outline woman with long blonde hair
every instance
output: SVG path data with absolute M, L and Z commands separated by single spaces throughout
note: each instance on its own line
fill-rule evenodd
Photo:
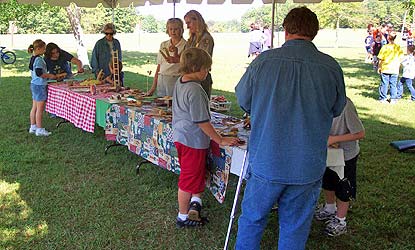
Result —
M 194 47 L 203 49 L 212 57 L 213 52 L 214 42 L 213 38 L 209 32 L 206 24 L 202 16 L 197 10 L 191 10 L 185 14 L 184 19 L 186 24 L 189 31 L 189 37 L 186 44 L 186 48 L 190 48 Z M 210 99 L 212 87 L 212 80 L 210 72 L 205 80 L 201 81 L 201 84 Z

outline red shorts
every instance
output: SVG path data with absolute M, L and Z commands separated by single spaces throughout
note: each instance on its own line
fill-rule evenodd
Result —
M 186 146 L 178 142 L 174 142 L 178 152 L 179 163 L 181 171 L 179 176 L 178 187 L 183 191 L 193 194 L 201 193 L 204 191 L 205 185 L 206 164 L 208 149 L 197 149 Z

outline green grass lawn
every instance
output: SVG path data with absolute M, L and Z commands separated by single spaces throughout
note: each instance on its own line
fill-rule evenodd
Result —
M 123 147 L 111 148 L 108 154 L 104 156 L 105 141 L 103 128 L 96 127 L 95 133 L 86 133 L 68 123 L 55 128 L 57 121 L 45 114 L 44 123 L 46 128 L 53 131 L 52 137 L 38 138 L 28 133 L 31 98 L 27 66 L 28 56 L 25 51 L 17 51 L 18 59 L 15 65 L 3 66 L 0 89 L 0 249 L 14 250 L 37 249 L 221 249 L 224 242 L 237 180 L 236 176 L 231 176 L 225 204 L 219 204 L 207 191 L 204 199 L 205 211 L 211 222 L 201 230 L 177 230 L 174 223 L 177 212 L 177 182 L 178 176 L 153 165 L 146 165 L 141 169 L 140 176 L 136 176 L 134 169 L 140 158 Z M 395 105 L 382 105 L 377 102 L 379 77 L 373 71 L 370 65 L 363 63 L 364 53 L 363 48 L 324 49 L 338 59 L 344 71 L 348 95 L 354 102 L 366 129 L 366 138 L 361 141 L 361 156 L 358 163 L 358 196 L 351 209 L 348 218 L 349 233 L 334 239 L 323 236 L 323 223 L 313 222 L 307 249 L 347 250 L 356 249 L 413 249 L 415 220 L 415 153 L 400 153 L 389 146 L 389 142 L 394 140 L 415 139 L 415 103 L 409 103 L 407 92 L 403 100 Z M 227 51 L 219 47 L 213 62 L 214 87 L 222 89 L 214 91 L 214 94 L 223 94 L 233 102 L 231 114 L 239 116 L 243 113 L 238 107 L 233 93 L 222 90 L 232 91 L 249 62 L 244 52 Z M 146 70 L 155 70 L 155 53 L 125 52 L 124 57 L 126 86 L 146 88 Z M 278 233 L 278 214 L 272 213 L 262 243 L 262 249 L 276 249 Z M 234 246 L 237 224 L 237 219 L 232 231 L 230 246 Z

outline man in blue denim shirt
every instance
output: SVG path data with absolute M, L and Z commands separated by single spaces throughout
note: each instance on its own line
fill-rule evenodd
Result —
M 322 178 L 326 165 L 327 143 L 333 117 L 340 115 L 346 103 L 345 87 L 342 70 L 337 62 L 331 57 L 318 51 L 312 41 L 318 32 L 319 26 L 317 16 L 305 7 L 292 9 L 287 15 L 283 24 L 286 42 L 280 48 L 263 52 L 248 68 L 236 87 L 236 93 L 240 107 L 251 115 L 251 134 L 249 142 L 249 167 L 247 177 L 247 183 L 242 204 L 242 214 L 239 219 L 236 249 L 259 249 L 263 232 L 266 226 L 269 213 L 274 204 L 278 203 L 279 223 L 279 249 L 304 249 L 309 233 L 315 206 L 319 196 Z

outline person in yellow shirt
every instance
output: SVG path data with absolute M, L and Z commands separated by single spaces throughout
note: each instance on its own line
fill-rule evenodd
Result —
M 379 64 L 378 68 L 378 72 L 381 77 L 381 82 L 379 88 L 379 101 L 387 104 L 388 100 L 387 96 L 389 87 L 390 84 L 390 103 L 396 103 L 397 99 L 397 83 L 399 72 L 400 64 L 402 60 L 404 55 L 402 50 L 398 44 L 395 44 L 396 32 L 393 31 L 387 36 L 388 44 L 383 45 L 378 55 Z

